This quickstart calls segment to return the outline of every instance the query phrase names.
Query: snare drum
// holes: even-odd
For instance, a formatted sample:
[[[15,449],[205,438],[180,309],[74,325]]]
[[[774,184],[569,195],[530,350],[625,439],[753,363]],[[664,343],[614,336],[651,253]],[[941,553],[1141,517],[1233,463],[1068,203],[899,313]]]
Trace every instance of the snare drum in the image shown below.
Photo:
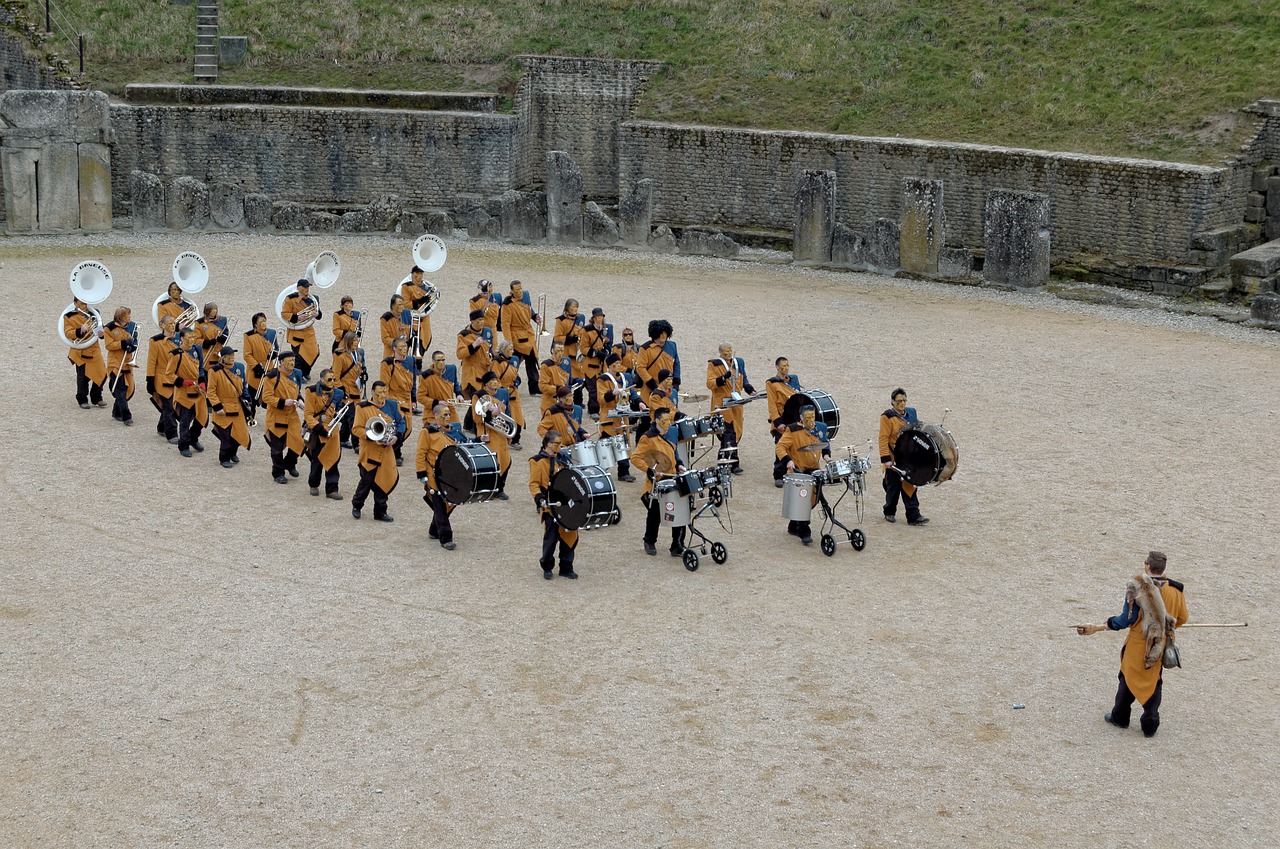
[[[662,525],[669,527],[685,527],[690,523],[692,511],[691,506],[691,498],[687,495],[680,493],[675,479],[667,478],[656,482],[652,495],[658,502]]]
[[[477,443],[462,443],[445,447],[438,456],[435,467],[435,479],[437,487],[447,502],[454,505],[489,501],[498,491],[500,477],[496,455],[485,445]]]
[[[801,407],[811,405],[815,407],[816,421],[826,425],[828,439],[834,439],[839,431],[840,423],[840,414],[838,406],[832,396],[822,390],[814,389],[806,389],[791,396],[786,400],[782,416],[783,423],[797,423],[801,420],[800,411]]]
[[[668,439],[674,442],[682,442],[692,440],[696,438],[698,434],[697,429],[697,420],[690,418],[684,418],[675,422],[668,430]]]
[[[679,493],[686,496],[693,495],[701,491],[703,485],[702,480],[697,470],[690,470],[674,476],[674,480]]]
[[[604,465],[598,462],[597,444],[593,441],[579,441],[565,449],[569,456],[569,465],[579,468]]]
[[[705,416],[693,420],[695,435],[699,436],[716,434],[724,431],[724,420],[722,416]]]
[[[950,432],[935,424],[912,423],[901,430],[893,450],[894,464],[901,470],[906,481],[916,486],[941,483],[951,478],[958,466],[958,454],[956,444]]]
[[[841,481],[846,479],[854,474],[854,467],[852,459],[848,458],[833,460],[826,464],[826,478],[827,482],[834,482]]]
[[[603,469],[593,466],[561,468],[552,479],[549,489],[552,514],[558,524],[568,530],[591,530],[609,525],[616,510],[616,491],[612,480]]]
[[[614,451],[614,444],[612,439],[604,438],[594,442],[597,461],[596,464],[607,471],[614,469],[617,463],[617,458]]]
[[[612,442],[612,448],[616,462],[620,462],[629,458],[630,452],[628,441],[625,434],[617,434],[617,435],[600,440]]]
[[[782,517],[793,521],[806,522],[810,520],[812,510],[816,502],[816,480],[813,475],[794,473],[784,476],[782,512]]]

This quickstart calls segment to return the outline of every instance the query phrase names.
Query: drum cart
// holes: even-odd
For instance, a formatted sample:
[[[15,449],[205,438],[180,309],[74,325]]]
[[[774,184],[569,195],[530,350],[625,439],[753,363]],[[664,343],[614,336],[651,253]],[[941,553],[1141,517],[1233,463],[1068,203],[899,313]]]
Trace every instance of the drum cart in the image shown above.
[[[732,485],[728,466],[717,466],[699,470],[691,470],[659,482],[655,487],[654,496],[659,499],[663,527],[684,527],[686,531],[686,543],[680,557],[687,571],[696,571],[699,567],[700,556],[709,554],[716,564],[727,562],[728,548],[723,542],[712,539],[696,527],[697,520],[705,515],[713,516],[723,529],[731,533],[728,505]],[[695,511],[694,504],[699,500],[704,501]],[[690,537],[696,538],[693,545],[688,544]]]
[[[819,542],[822,553],[829,557],[834,556],[838,542],[844,542],[843,538],[838,540],[832,532],[838,528],[855,551],[862,551],[866,544],[866,535],[859,527],[850,528],[836,518],[836,510],[845,498],[852,495],[857,525],[862,525],[864,518],[865,475],[870,466],[867,459],[852,454],[848,459],[832,462],[816,476],[816,499],[823,512]],[[827,489],[835,490],[842,483],[843,487],[833,503],[827,499]]]

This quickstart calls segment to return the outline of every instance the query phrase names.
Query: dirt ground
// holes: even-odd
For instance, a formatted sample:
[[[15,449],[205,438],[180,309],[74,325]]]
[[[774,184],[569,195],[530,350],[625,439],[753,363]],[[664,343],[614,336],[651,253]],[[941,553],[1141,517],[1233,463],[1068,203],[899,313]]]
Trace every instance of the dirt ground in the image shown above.
[[[349,503],[309,497],[304,479],[275,485],[259,430],[245,462],[227,472],[211,450],[186,460],[154,432],[154,412],[140,395],[133,429],[73,404],[73,372],[53,331],[77,260],[101,258],[116,278],[110,301],[147,315],[179,250],[199,250],[213,272],[205,293],[244,326],[323,248],[338,250],[344,270],[325,307],[345,292],[379,312],[410,262],[408,241],[383,238],[137,237],[122,233],[98,238],[0,239],[2,463],[5,552],[0,571],[0,844],[6,847],[793,846],[1276,846],[1280,663],[1267,647],[1277,639],[1276,505],[1280,502],[1280,335],[1157,311],[1115,310],[1022,295],[770,265],[451,242],[434,331],[450,352],[477,279],[522,280],[557,310],[567,296],[605,307],[616,328],[670,318],[682,353],[686,389],[698,389],[719,341],[733,342],[759,387],[783,354],[804,383],[835,395],[844,421],[837,444],[866,445],[891,389],[902,384],[926,421],[946,416],[962,455],[954,480],[921,493],[927,528],[880,520],[878,475],[870,478],[864,552],[842,545],[831,558],[785,534],[761,404],[751,406],[729,530],[702,524],[729,547],[729,562],[689,572],[670,556],[644,557],[639,484],[622,484],[622,525],[581,535],[578,581],[542,581],[536,562],[540,533],[526,489],[528,451],[516,454],[508,502],[464,506],[453,515],[459,549],[447,553],[425,535],[429,514],[408,465],[390,503],[395,525],[352,520]],[[1077,636],[1068,626],[1118,613],[1125,583],[1153,547],[1169,553],[1169,575],[1186,583],[1192,622],[1249,622],[1248,629],[1184,631],[1185,668],[1167,673],[1162,726],[1155,739],[1106,726],[1122,635]],[[354,457],[342,458],[342,493],[349,498],[356,480]]]

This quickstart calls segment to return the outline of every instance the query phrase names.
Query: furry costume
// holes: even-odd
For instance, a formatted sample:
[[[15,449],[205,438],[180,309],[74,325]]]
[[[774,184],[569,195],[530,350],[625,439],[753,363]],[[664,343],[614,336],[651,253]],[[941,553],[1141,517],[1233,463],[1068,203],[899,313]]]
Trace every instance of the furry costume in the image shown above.
[[[1142,632],[1145,641],[1144,668],[1149,669],[1161,663],[1167,634],[1173,631],[1176,624],[1175,620],[1167,614],[1163,598],[1159,588],[1149,575],[1141,574],[1129,580],[1126,589],[1126,601],[1136,602],[1142,614],[1141,624]]]

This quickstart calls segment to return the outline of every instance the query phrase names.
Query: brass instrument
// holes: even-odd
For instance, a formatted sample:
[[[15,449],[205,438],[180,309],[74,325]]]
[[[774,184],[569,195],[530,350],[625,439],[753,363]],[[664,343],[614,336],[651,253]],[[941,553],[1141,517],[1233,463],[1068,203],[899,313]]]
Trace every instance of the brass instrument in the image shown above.
[[[352,406],[344,404],[337,412],[328,426],[326,426],[326,437],[332,436],[334,432],[339,426],[342,419],[347,412],[352,409]]]
[[[365,428],[365,437],[376,443],[384,445],[390,445],[394,443],[397,437],[394,427],[386,418],[381,415],[375,414],[366,421]]]
[[[543,293],[538,296],[537,308],[536,312],[537,316],[538,333],[535,334],[535,357],[540,357],[540,338],[551,334],[545,329],[545,315],[547,299],[547,295]]]
[[[82,311],[77,308],[74,301],[68,304],[58,316],[57,323],[57,337],[72,349],[85,349],[97,343],[104,326],[100,312],[93,306],[104,302],[109,296],[113,287],[113,280],[107,266],[91,259],[77,264],[72,270],[69,280],[70,288],[74,297],[88,306],[87,311]],[[79,312],[91,320],[92,326],[87,336],[78,340],[68,338],[65,334],[62,317],[69,312]]]
[[[514,419],[505,413],[500,402],[496,399],[485,396],[476,400],[473,409],[473,414],[478,423],[481,423],[501,433],[509,439],[515,435],[518,426]]]
[[[195,251],[184,251],[177,256],[171,266],[172,280],[185,295],[194,295],[204,290],[209,282],[209,271],[206,261]],[[175,317],[177,330],[185,326],[193,326],[200,317],[200,311],[193,305]],[[167,288],[153,301],[152,312],[153,321],[159,328],[159,304],[168,298]]]

